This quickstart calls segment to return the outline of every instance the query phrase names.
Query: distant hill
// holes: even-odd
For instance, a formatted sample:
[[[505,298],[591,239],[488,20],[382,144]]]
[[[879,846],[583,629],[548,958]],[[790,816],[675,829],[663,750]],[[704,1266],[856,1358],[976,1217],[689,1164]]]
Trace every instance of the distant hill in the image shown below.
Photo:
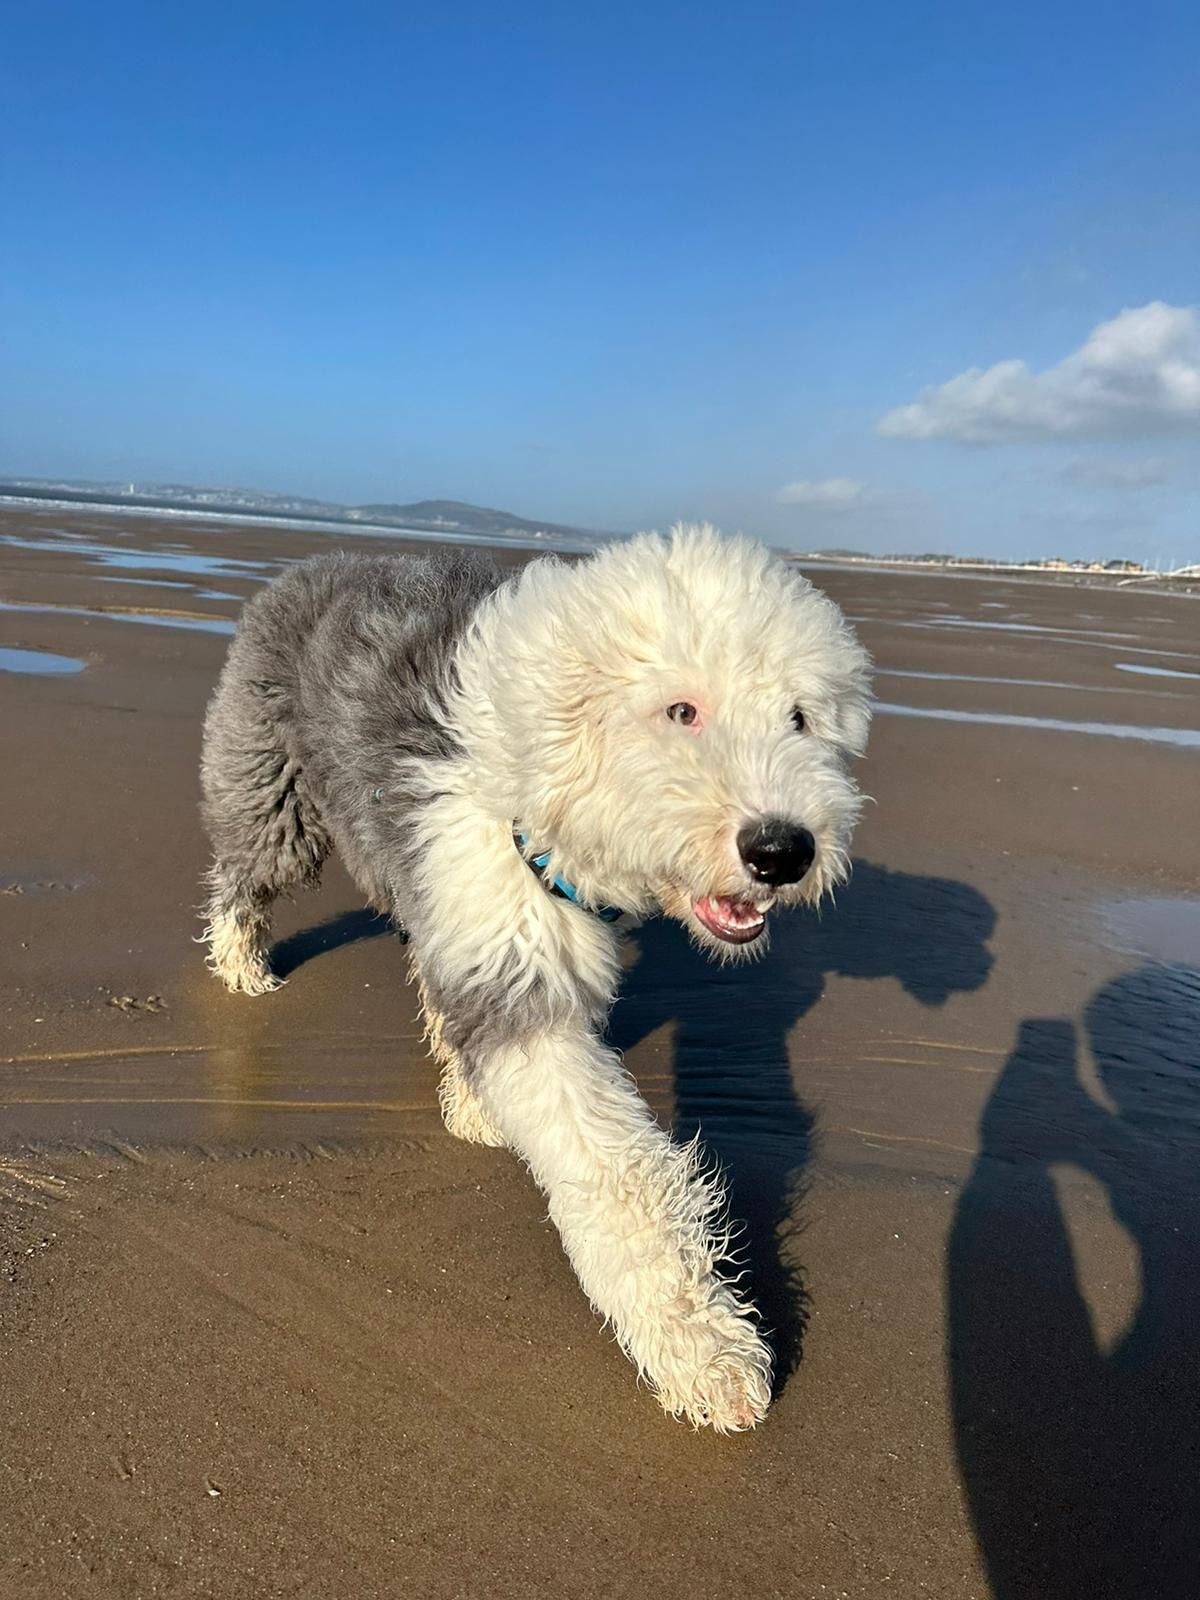
[[[241,516],[363,524],[425,532],[520,539],[590,543],[609,536],[605,531],[527,519],[506,511],[453,500],[430,499],[407,504],[368,504],[352,506],[286,494],[232,487],[200,488],[184,484],[0,478],[0,494],[38,499],[70,500],[160,510],[195,510]]]
[[[455,532],[485,533],[501,537],[506,535],[563,537],[596,536],[600,531],[526,519],[509,512],[452,500],[424,500],[408,504],[370,504],[348,508],[345,514],[352,520],[403,524],[408,527]]]

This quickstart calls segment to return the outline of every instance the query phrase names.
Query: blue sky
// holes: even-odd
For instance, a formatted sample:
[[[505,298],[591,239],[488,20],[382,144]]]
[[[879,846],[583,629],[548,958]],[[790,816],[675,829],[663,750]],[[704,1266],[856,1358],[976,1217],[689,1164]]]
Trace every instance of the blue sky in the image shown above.
[[[626,530],[701,515],[800,548],[829,545],[1200,558],[1200,216],[1200,6],[1188,4],[1006,4],[476,6],[56,3],[7,8],[1,81],[0,473],[246,484],[350,501],[461,497],[536,516]]]

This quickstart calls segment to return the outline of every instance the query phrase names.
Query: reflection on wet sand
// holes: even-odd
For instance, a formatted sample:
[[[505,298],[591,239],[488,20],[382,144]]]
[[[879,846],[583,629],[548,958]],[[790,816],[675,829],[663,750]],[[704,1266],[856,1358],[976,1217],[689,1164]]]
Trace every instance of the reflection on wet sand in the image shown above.
[[[83,660],[43,650],[18,647],[0,647],[0,671],[28,674],[57,676],[72,675],[83,670],[86,664]]]
[[[1188,679],[1200,681],[1200,673],[1131,663],[1118,662],[1114,664],[1117,670],[1129,673],[1151,676],[1179,679]]]
[[[1066,1019],[1027,1020],[983,1114],[981,1151],[957,1210],[948,1248],[949,1364],[959,1460],[995,1600],[1195,1599],[1200,1563],[1200,1225],[1200,969],[1149,964],[1102,987],[1087,1006],[1081,1033]],[[1110,1353],[1098,1344],[1053,1173],[1064,1165],[1097,1179],[1140,1256],[1141,1299],[1131,1326]],[[1111,1111],[1090,1096],[1080,1077],[1080,1049],[1089,1050]]]
[[[50,615],[148,625],[232,636],[236,631],[237,622],[219,617],[208,617],[182,612],[171,612],[112,607],[91,609],[71,606],[5,601],[0,601],[0,612]]]
[[[1028,687],[1050,689],[1075,693],[1148,694],[1160,698],[1185,698],[1181,694],[1166,690],[1141,689],[1135,690],[1123,685],[1101,685],[1060,680],[915,670],[877,667],[873,676],[907,680],[998,685],[1019,688]],[[1125,669],[1164,676],[1181,678],[1200,675],[1170,671],[1166,669],[1125,667]],[[1123,664],[1117,663],[1119,670]]]
[[[45,1148],[61,1145],[85,1151],[167,1149],[252,1152],[258,1150],[364,1149],[409,1136],[420,1123],[433,1132],[438,1118],[434,1070],[426,1061],[416,1032],[394,1036],[314,1035],[300,1043],[282,1043],[262,1027],[248,1026],[221,1045],[122,1046],[114,1050],[8,1057],[3,1102],[9,1122],[19,1121],[22,1147]]]
[[[1188,748],[1200,748],[1200,730],[1063,719],[1001,712],[988,712],[928,707],[918,707],[876,702],[873,709],[877,714],[1031,729],[1052,732],[1101,736]]]
[[[1137,644],[1144,634],[1040,625],[1024,622],[996,622],[973,618],[929,617],[922,618],[900,617],[884,611],[874,615],[856,612],[850,619],[856,623],[930,633],[960,631],[969,632],[993,632],[1023,636],[1031,642],[1055,648],[1065,645],[1090,647],[1125,654],[1196,660],[1198,655],[1192,646],[1173,650]]]
[[[1141,956],[1169,962],[1200,960],[1200,899],[1186,896],[1151,895],[1118,898],[1101,907],[1101,913],[1108,938],[1115,948]]]
[[[261,580],[271,576],[287,563],[249,560],[221,554],[215,555],[164,547],[140,549],[126,545],[116,545],[75,538],[64,548],[62,533],[56,530],[49,538],[0,534],[0,545],[32,552],[61,553],[83,558],[87,562],[122,571],[159,571],[206,577],[246,577]]]

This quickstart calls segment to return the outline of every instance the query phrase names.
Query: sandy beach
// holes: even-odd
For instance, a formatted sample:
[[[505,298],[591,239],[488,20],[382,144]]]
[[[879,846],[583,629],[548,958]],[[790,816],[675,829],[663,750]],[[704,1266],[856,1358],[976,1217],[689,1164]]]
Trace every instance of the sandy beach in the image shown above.
[[[727,1440],[667,1421],[588,1310],[529,1177],[507,1153],[457,1144],[443,1130],[400,944],[332,863],[320,890],[278,910],[276,963],[289,985],[256,1001],[223,993],[194,944],[205,847],[196,810],[200,722],[241,602],[288,562],[337,544],[380,548],[377,540],[175,516],[115,516],[74,509],[0,509],[0,1349],[6,1431],[0,1457],[0,1595],[365,1600],[375,1596],[935,1597],[939,1600],[1195,1600],[1200,1571],[1200,598],[1022,579],[827,567],[810,573],[853,617],[879,671],[855,877],[833,908],[779,922],[765,960],[737,972],[711,969],[672,925],[637,932],[611,1032],[657,1114],[686,1137],[698,1129],[727,1166],[756,1292],[782,1358],[779,1397],[761,1430]]]

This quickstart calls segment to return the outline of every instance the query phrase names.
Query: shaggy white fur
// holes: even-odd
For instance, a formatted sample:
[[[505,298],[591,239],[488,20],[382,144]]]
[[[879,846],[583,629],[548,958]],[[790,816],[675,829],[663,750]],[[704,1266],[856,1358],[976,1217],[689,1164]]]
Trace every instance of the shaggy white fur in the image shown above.
[[[845,875],[859,797],[846,758],[863,750],[869,721],[866,657],[834,604],[763,547],[690,526],[613,545],[575,565],[536,561],[480,599],[455,641],[439,712],[454,742],[429,754],[402,748],[369,776],[387,808],[404,796],[404,869],[355,867],[373,854],[367,809],[339,816],[330,778],[318,819],[365,885],[382,875],[393,912],[407,929],[432,1051],[442,1065],[441,1103],[449,1131],[472,1141],[507,1145],[529,1164],[584,1290],[669,1412],[725,1432],[750,1427],[766,1413],[772,1360],[752,1308],[721,1269],[729,1251],[721,1185],[692,1146],[675,1145],[657,1124],[600,1031],[618,986],[620,929],[549,893],[513,844],[514,823],[591,906],[620,905],[633,919],[662,912],[681,921],[698,944],[719,960],[744,959],[764,949],[767,911],[817,899]],[[271,982],[261,956],[266,914],[262,886],[245,887],[217,853],[211,961],[230,986],[253,992]],[[221,736],[240,752],[248,741],[222,712]],[[313,758],[286,758],[316,788]],[[265,764],[277,790],[287,764]],[[754,855],[763,838],[776,855]]]
[[[211,907],[208,920],[199,941],[209,945],[206,963],[211,971],[221,978],[230,992],[258,995],[275,991],[287,981],[270,972],[267,955],[267,924],[239,919],[231,912]]]

